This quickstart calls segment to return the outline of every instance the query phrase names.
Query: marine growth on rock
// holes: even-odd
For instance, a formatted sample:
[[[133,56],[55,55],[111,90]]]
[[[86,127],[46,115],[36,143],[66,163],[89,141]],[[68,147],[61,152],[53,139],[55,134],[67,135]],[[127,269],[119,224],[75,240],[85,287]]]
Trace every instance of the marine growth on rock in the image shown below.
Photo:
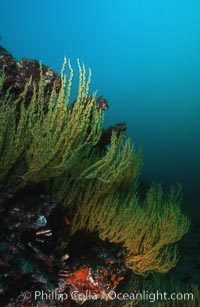
[[[139,177],[142,165],[141,149],[135,147],[126,135],[126,124],[123,122],[103,129],[104,113],[108,108],[108,102],[104,97],[89,93],[92,70],[86,70],[85,66],[78,61],[79,81],[76,100],[72,103],[70,96],[73,78],[73,69],[69,60],[65,59],[60,76],[51,69],[35,60],[23,59],[17,62],[7,50],[0,46],[0,221],[0,266],[1,270],[0,291],[0,300],[4,306],[69,306],[73,304],[82,304],[91,301],[109,303],[113,300],[112,293],[121,288],[129,290],[133,280],[134,290],[141,290],[143,278],[153,272],[166,273],[177,264],[178,256],[176,244],[189,229],[190,222],[181,210],[181,186],[172,187],[167,194],[160,184],[152,184],[147,191],[140,193],[140,182]]]

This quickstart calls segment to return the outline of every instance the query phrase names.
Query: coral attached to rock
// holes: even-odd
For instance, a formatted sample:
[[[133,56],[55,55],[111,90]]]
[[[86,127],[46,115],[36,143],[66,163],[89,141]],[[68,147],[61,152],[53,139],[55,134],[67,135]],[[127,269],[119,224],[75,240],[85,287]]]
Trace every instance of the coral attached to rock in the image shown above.
[[[9,53],[1,47],[0,52],[0,155],[0,200],[1,228],[0,247],[2,272],[1,277],[1,293],[3,302],[22,306],[33,305],[44,306],[44,299],[52,306],[68,306],[73,300],[79,304],[92,298],[109,300],[108,292],[113,290],[133,272],[136,279],[138,275],[146,275],[150,272],[166,272],[176,265],[178,257],[176,244],[188,230],[190,222],[180,209],[181,190],[179,186],[171,188],[167,195],[159,184],[153,184],[141,198],[139,192],[139,176],[142,164],[141,148],[136,149],[125,135],[126,123],[121,123],[103,130],[104,111],[108,108],[107,101],[101,96],[89,95],[89,87],[91,79],[91,70],[87,70],[78,60],[79,82],[76,101],[71,104],[70,97],[73,75],[73,70],[69,60],[65,58],[60,77],[49,68],[34,61],[26,59],[16,62]],[[74,292],[78,293],[77,298],[73,297]],[[65,302],[59,300],[65,296]],[[67,66],[68,74],[64,74]],[[13,288],[17,280],[19,284]],[[29,293],[27,298],[25,291]]]

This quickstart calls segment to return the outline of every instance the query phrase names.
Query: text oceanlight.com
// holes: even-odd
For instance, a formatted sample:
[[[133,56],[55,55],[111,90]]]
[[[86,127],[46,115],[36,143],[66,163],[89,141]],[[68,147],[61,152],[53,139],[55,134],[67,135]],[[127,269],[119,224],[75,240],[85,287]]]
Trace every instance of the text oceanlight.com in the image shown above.
[[[108,299],[111,300],[130,300],[137,301],[141,300],[144,301],[148,301],[152,302],[152,303],[156,301],[173,300],[183,300],[187,301],[195,299],[194,298],[193,293],[173,293],[169,294],[166,292],[158,292],[160,291],[153,292],[143,291],[139,293],[140,292],[130,293],[124,293],[120,292],[118,293],[114,291],[110,291],[108,294]]]
[[[112,291],[98,295],[88,290],[84,293],[77,291],[73,291],[69,294],[67,293],[61,293],[53,290],[47,293],[44,291],[36,291],[32,293],[28,291],[24,292],[20,295],[22,300],[29,299],[31,298],[35,300],[52,301],[63,301],[67,300],[70,296],[72,300],[79,301],[84,301],[88,300],[93,301],[98,300],[115,301],[113,300],[126,301],[147,301],[151,302],[160,301],[171,301],[169,300],[178,301],[190,301],[194,300],[194,293],[173,293],[161,292],[157,291],[155,292],[151,292],[143,290],[142,292],[135,292],[127,293]]]

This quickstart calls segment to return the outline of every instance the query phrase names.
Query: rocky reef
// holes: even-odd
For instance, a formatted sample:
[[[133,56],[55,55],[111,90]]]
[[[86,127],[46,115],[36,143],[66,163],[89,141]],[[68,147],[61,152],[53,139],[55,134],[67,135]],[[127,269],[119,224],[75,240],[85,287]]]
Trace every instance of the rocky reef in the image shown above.
[[[76,292],[77,297],[73,297],[73,300],[82,303],[86,300],[93,298],[97,299],[102,296],[106,301],[106,293],[116,288],[119,282],[124,279],[125,269],[123,262],[123,256],[119,251],[111,256],[113,252],[113,246],[108,244],[105,246],[96,235],[92,247],[88,242],[88,234],[84,238],[84,246],[80,250],[76,243],[76,249],[73,245],[77,238],[70,237],[71,222],[62,206],[58,208],[57,200],[51,195],[46,193],[43,185],[30,184],[16,192],[15,186],[11,186],[0,193],[0,217],[1,221],[0,230],[0,264],[1,270],[0,297],[1,303],[5,306],[31,306],[37,304],[43,306],[46,297],[46,304],[58,306],[69,306],[71,299],[71,293]],[[42,74],[44,81],[46,102],[44,99],[44,104],[48,102],[50,90],[55,86],[58,93],[61,86],[61,77],[48,67],[40,64],[37,60],[23,59],[19,61],[15,60],[9,52],[0,46],[0,67],[4,75],[4,81],[1,91],[1,98],[5,96],[9,89],[9,94],[13,101],[19,97],[30,79],[38,86]],[[99,144],[102,150],[110,143],[112,130],[125,131],[125,124],[111,127],[103,131]],[[108,103],[102,95],[96,99],[97,108],[104,110],[108,109]],[[33,86],[29,86],[26,96],[25,105],[29,106],[33,93]],[[20,106],[16,110],[16,122],[20,117]],[[41,295],[35,299],[35,291],[40,291]],[[58,299],[58,294],[62,295],[63,301]],[[56,221],[61,218],[58,225]],[[64,236],[65,240],[61,241]]]
[[[84,246],[80,244],[80,240],[83,239],[83,234],[70,239],[69,233],[70,223],[68,218],[62,213],[62,220],[59,228],[56,220],[61,213],[58,208],[56,200],[50,195],[46,194],[42,194],[39,187],[30,187],[21,191],[8,201],[5,208],[1,211],[0,240],[0,250],[1,286],[0,291],[1,303],[5,306],[31,306],[36,304],[49,304],[49,306],[66,306],[71,300],[71,296],[73,296],[73,300],[82,304],[85,300],[98,299],[103,296],[106,301],[108,293],[116,288],[120,281],[124,279],[124,275],[126,271],[123,262],[124,255],[118,252],[111,246],[103,244],[95,236],[92,246],[88,236],[84,235]],[[59,240],[60,232],[65,232],[65,246]]]
[[[76,101],[70,102],[70,95],[73,73],[70,61],[65,59],[60,76],[51,69],[35,60],[23,59],[17,62],[7,50],[0,46],[0,151],[1,155],[0,162],[0,300],[3,306],[71,306],[79,304],[102,306],[116,306],[131,306],[138,303],[138,299],[130,302],[113,300],[113,294],[121,289],[125,292],[142,291],[147,283],[153,279],[154,274],[166,273],[177,265],[178,255],[176,244],[189,229],[190,222],[181,209],[181,186],[173,187],[166,194],[160,184],[154,184],[145,189],[138,179],[142,164],[141,150],[134,148],[126,134],[126,126],[124,122],[103,129],[104,112],[108,109],[108,102],[102,95],[98,97],[88,94],[91,75],[91,70],[86,76],[86,68],[78,60],[79,82]],[[68,76],[64,73],[66,65],[69,71]]]

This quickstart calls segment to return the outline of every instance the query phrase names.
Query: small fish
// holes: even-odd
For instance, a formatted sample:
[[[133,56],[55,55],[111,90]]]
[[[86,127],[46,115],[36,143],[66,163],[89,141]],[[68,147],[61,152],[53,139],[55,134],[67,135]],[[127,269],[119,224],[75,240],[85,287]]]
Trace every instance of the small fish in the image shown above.
[[[71,222],[67,216],[64,217],[65,222],[67,225],[71,225]]]
[[[61,257],[61,262],[65,262],[69,257],[69,254],[66,254]]]
[[[48,236],[52,236],[52,233],[50,229],[46,230],[38,231],[36,233],[37,237],[39,235]]]

